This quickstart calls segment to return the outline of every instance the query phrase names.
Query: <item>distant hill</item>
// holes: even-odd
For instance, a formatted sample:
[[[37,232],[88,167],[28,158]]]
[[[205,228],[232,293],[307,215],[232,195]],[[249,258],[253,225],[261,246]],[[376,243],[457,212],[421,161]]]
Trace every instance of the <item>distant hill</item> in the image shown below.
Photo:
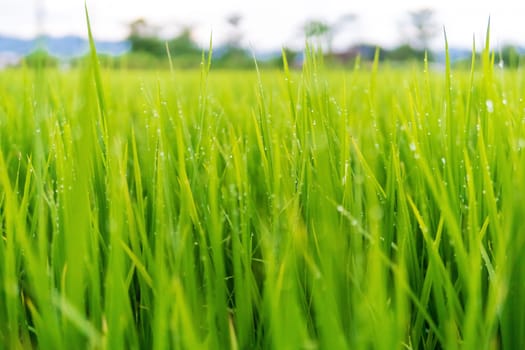
[[[84,55],[89,49],[89,44],[87,39],[77,36],[68,36],[58,37],[44,36],[34,39],[23,39],[0,35],[0,54],[7,54],[19,56],[24,56],[39,48],[43,48],[48,51],[51,55],[61,58],[67,59]],[[95,41],[98,53],[113,55],[120,55],[129,51],[131,45],[126,41]]]
[[[28,39],[24,39],[0,34],[0,68],[16,64],[25,56],[39,48],[43,48],[53,56],[66,60],[86,54],[89,50],[89,43],[87,39],[82,37],[73,35],[57,37],[49,36],[43,36],[38,38]],[[124,54],[130,51],[131,46],[129,42],[124,40],[120,41],[102,41],[96,40],[97,53],[118,56]],[[449,55],[452,62],[463,60],[469,60],[471,56],[471,49],[459,48],[450,48]],[[279,58],[281,54],[281,50],[273,50],[259,51],[255,50],[254,54],[258,60],[262,61]],[[443,64],[445,61],[445,52],[442,50],[433,52],[434,61],[438,64]],[[226,47],[214,47],[214,57],[221,58],[226,51]],[[516,47],[517,52],[523,56],[525,53],[525,47]],[[370,46],[371,49],[368,56],[372,57],[376,47]],[[349,49],[347,53],[354,49],[362,47],[359,45]],[[300,55],[296,58],[300,60],[302,56]]]

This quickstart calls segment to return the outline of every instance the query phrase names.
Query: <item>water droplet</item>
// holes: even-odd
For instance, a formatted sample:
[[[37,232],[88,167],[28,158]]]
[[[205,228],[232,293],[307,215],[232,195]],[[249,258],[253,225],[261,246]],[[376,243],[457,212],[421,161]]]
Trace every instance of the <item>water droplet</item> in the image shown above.
[[[487,110],[489,113],[493,113],[494,111],[494,105],[492,100],[488,99],[487,101],[486,99],[486,106]]]

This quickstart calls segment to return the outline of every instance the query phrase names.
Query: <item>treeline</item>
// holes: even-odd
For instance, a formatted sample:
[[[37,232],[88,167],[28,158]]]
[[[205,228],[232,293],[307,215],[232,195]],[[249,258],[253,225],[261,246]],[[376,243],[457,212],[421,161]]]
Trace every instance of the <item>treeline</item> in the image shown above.
[[[426,56],[429,61],[443,61],[443,56],[430,51],[430,43],[439,33],[439,27],[434,18],[434,12],[430,9],[424,8],[420,10],[408,13],[405,24],[400,30],[404,36],[401,44],[393,48],[384,48],[368,43],[350,45],[344,50],[333,50],[333,42],[335,37],[353,29],[358,17],[353,14],[345,14],[333,22],[329,22],[315,19],[305,22],[299,30],[305,41],[323,50],[325,63],[332,67],[351,67],[358,61],[372,61],[378,51],[380,61],[388,61],[393,63],[422,62]],[[129,52],[119,56],[99,55],[101,65],[108,68],[149,69],[147,68],[167,69],[171,66],[178,69],[198,68],[203,54],[208,55],[207,49],[200,48],[193,36],[194,28],[184,25],[176,36],[168,39],[162,38],[159,33],[161,28],[151,24],[141,18],[129,23],[129,33],[126,39],[130,46]],[[226,18],[229,31],[226,42],[213,48],[212,63],[215,68],[232,69],[252,69],[254,65],[254,53],[242,44],[243,31],[241,27],[242,19],[240,15],[234,14]],[[83,65],[87,58],[80,57],[64,61],[52,56],[43,49],[32,53],[23,60],[25,66],[36,66],[57,67],[63,65],[73,67]],[[505,46],[496,53],[496,62],[511,68],[519,67],[521,53],[513,46]],[[283,63],[281,53],[278,51],[255,57],[259,66],[263,68],[281,68]],[[291,68],[302,66],[303,52],[286,48],[285,52]],[[470,65],[470,58],[467,53],[466,57],[454,60],[455,65]]]
[[[98,54],[101,66],[111,69],[170,69],[170,66],[177,69],[191,69],[198,68],[201,62],[202,54],[208,55],[207,50],[202,50],[192,41],[183,44],[182,38],[178,37],[168,41],[157,39],[148,42],[141,39],[138,47],[133,47],[128,53],[118,56]],[[352,68],[358,61],[362,63],[372,62],[377,48],[379,56],[379,61],[402,65],[408,63],[423,63],[426,54],[430,62],[443,62],[443,57],[438,57],[435,53],[415,48],[406,44],[390,49],[383,48],[369,44],[358,44],[343,52],[324,53],[324,62],[326,66],[336,68]],[[252,52],[241,47],[226,46],[214,49],[212,62],[213,68],[228,69],[254,69],[254,56]],[[73,58],[66,61],[53,56],[43,50],[37,50],[25,57],[20,65],[32,68],[41,67],[55,68],[64,67],[72,68],[84,66],[89,59],[88,56]],[[505,46],[500,50],[496,50],[494,63],[503,67],[513,69],[518,68],[525,57],[513,46]],[[259,68],[282,68],[283,63],[281,53],[276,53],[269,57],[256,58]],[[289,49],[283,49],[291,68],[301,68],[303,59],[303,52]],[[471,56],[453,59],[453,66],[470,68]]]

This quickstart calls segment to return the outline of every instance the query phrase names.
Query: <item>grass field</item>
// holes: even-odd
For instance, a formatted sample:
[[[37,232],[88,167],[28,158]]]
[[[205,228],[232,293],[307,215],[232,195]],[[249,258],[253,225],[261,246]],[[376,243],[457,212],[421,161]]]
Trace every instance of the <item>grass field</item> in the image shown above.
[[[326,70],[316,54],[309,54],[302,71],[225,72],[210,70],[204,57],[201,71],[171,72],[107,71],[98,67],[95,55],[89,67],[68,72],[21,69],[0,72],[0,348],[93,349],[153,348],[210,349],[525,349],[525,121],[525,73],[499,69],[487,46],[471,71],[431,71],[424,66],[397,68],[364,64],[353,71]]]

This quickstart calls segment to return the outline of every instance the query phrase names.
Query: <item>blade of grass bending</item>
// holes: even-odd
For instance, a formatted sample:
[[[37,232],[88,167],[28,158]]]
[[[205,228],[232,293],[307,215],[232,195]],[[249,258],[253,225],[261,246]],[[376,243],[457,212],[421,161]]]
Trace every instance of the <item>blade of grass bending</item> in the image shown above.
[[[99,124],[101,125],[97,125],[97,128],[102,128],[102,130],[97,130],[103,135],[99,135],[104,142],[104,146],[108,145],[107,135],[108,137],[106,118],[106,104],[101,75],[99,62],[94,39],[92,33],[88,10],[86,2],[85,7],[86,22],[88,31],[88,35],[90,51],[90,57],[91,65],[93,70],[93,74],[99,107],[100,117]]]
[[[81,311],[76,309],[68,300],[55,291],[52,296],[52,300],[54,305],[63,313],[64,317],[70,321],[76,326],[78,330],[86,336],[95,347],[99,347],[102,343],[102,335],[84,316]]]
[[[94,75],[98,100],[99,104],[100,112],[105,118],[106,105],[103,91],[102,82],[100,71],[100,67],[97,54],[96,47],[93,36],[88,12],[87,3],[85,3],[85,10],[86,20],[88,32],[89,45],[90,49],[90,57]]]
[[[173,68],[173,64],[171,54],[169,48],[169,44],[167,40],[165,43],[165,45],[166,51],[169,63],[170,71],[173,76],[174,69]]]

